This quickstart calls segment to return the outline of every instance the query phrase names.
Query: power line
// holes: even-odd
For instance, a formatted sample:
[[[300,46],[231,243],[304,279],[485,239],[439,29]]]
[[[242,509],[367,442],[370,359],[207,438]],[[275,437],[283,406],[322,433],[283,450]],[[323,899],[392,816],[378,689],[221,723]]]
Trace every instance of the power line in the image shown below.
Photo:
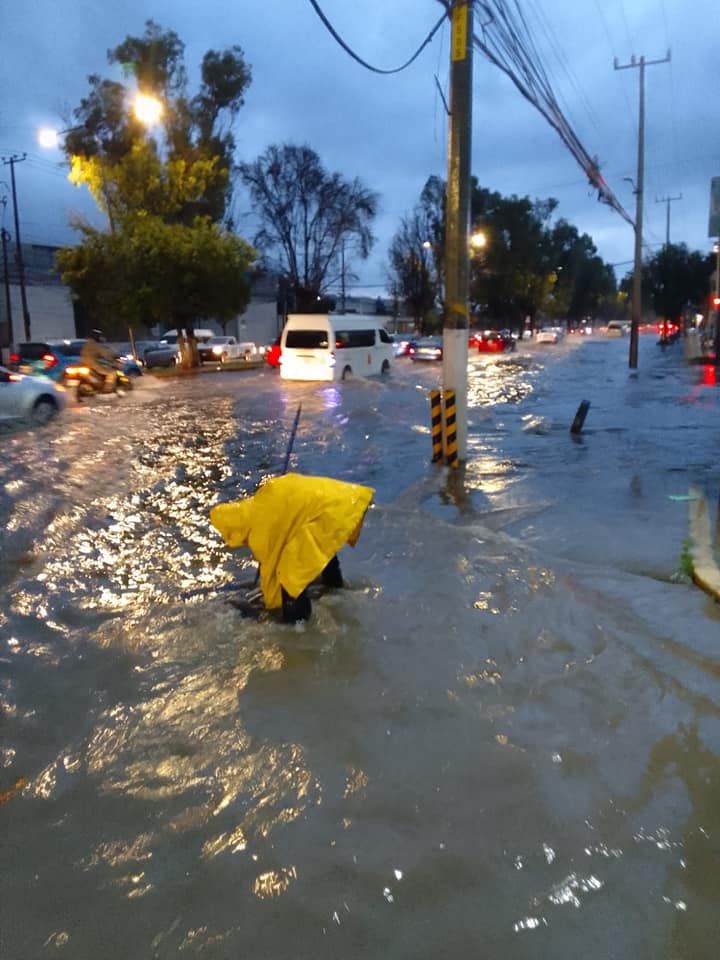
[[[327,29],[336,41],[354,60],[367,69],[376,73],[386,75],[398,73],[410,66],[417,58],[425,47],[430,43],[436,33],[444,23],[446,18],[443,14],[416,51],[407,61],[397,68],[387,69],[378,68],[370,64],[353,51],[351,47],[341,38],[319,6],[317,0],[309,0],[311,5]]]
[[[617,212],[632,226],[633,220],[609,187],[601,174],[598,159],[589,154],[561,110],[539,56],[518,0],[478,0],[488,19],[482,26],[482,38],[474,34],[474,43],[484,56],[503,71],[527,100],[539,111],[556,131],[586,174],[591,185],[597,191],[599,199]]]

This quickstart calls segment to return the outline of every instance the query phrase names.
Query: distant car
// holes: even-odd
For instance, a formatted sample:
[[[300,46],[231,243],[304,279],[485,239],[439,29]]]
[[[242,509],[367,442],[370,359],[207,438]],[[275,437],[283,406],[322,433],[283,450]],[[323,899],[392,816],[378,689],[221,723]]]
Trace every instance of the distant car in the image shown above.
[[[541,344],[557,344],[559,341],[559,335],[557,331],[553,329],[541,329],[536,336],[536,343]]]
[[[409,355],[413,361],[433,361],[442,360],[443,356],[443,341],[442,337],[436,336],[419,339],[409,350]]]
[[[0,420],[21,419],[28,419],[37,424],[43,424],[61,411],[66,405],[65,389],[44,376],[38,377],[20,374],[0,366]]]
[[[408,356],[410,353],[410,348],[416,344],[419,338],[416,336],[404,334],[396,334],[392,336],[393,344],[394,357]]]
[[[256,344],[252,342],[240,342],[233,336],[215,336],[210,339],[198,344],[198,351],[201,362],[224,362],[235,359],[253,360],[258,354]]]
[[[606,335],[610,337],[622,337],[629,333],[630,329],[629,325],[622,322],[613,320],[607,324]]]
[[[487,352],[494,353],[515,350],[515,341],[508,331],[487,330],[477,334],[471,339],[470,346],[474,346],[478,352]]]
[[[272,367],[279,367],[281,359],[281,337],[279,336],[265,349],[265,360],[268,365]]]

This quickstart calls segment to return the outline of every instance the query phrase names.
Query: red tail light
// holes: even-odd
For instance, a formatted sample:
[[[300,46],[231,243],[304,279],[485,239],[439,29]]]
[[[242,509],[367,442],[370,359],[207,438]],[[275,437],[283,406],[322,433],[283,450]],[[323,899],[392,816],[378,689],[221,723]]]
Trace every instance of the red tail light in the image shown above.
[[[11,353],[9,359],[11,363],[18,363],[19,361],[19,355],[16,353]]]
[[[42,356],[42,359],[46,369],[50,369],[56,365],[57,365],[58,361],[57,357],[51,353],[47,353]]]

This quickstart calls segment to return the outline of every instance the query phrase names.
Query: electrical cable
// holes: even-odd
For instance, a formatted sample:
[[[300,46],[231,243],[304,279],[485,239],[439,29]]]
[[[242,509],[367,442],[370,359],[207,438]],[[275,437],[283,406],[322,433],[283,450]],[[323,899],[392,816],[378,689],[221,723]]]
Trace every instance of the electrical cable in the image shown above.
[[[311,5],[327,29],[336,41],[354,60],[367,69],[376,73],[386,75],[398,73],[410,66],[417,58],[423,50],[431,41],[436,33],[444,23],[447,15],[443,14],[416,51],[407,61],[397,68],[389,69],[378,68],[359,57],[339,35],[321,9],[317,0],[309,0]]]
[[[634,221],[610,189],[600,172],[598,160],[589,154],[562,112],[541,62],[528,28],[527,22],[517,0],[480,0],[479,4],[489,18],[482,26],[482,38],[473,34],[474,45],[481,53],[506,74],[526,99],[534,105],[556,131],[586,174],[592,187],[597,190],[599,199],[620,214],[632,226]]]

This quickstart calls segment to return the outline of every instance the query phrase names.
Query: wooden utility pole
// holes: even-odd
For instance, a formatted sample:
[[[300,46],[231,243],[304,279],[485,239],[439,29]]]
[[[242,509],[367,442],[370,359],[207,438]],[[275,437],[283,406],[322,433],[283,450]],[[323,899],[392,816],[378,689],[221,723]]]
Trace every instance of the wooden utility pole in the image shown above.
[[[616,57],[614,61],[615,70],[634,68],[640,68],[639,101],[638,146],[637,177],[635,188],[636,200],[635,239],[631,325],[629,360],[629,367],[634,370],[638,364],[638,346],[639,328],[642,316],[642,234],[644,175],[644,125],[645,103],[645,67],[670,61],[671,55],[669,49],[665,58],[650,61],[641,56],[638,61],[634,54],[628,64],[620,65]]]
[[[666,239],[665,243],[666,247],[670,245],[670,203],[682,199],[682,194],[679,195],[674,197],[667,196],[669,197],[656,198],[656,203],[666,203]]]
[[[460,462],[467,460],[467,402],[469,239],[471,168],[473,17],[472,0],[452,0],[448,7],[451,20],[450,109],[448,146],[448,170],[446,200],[446,304],[443,334],[443,389],[456,393],[457,455]]]

